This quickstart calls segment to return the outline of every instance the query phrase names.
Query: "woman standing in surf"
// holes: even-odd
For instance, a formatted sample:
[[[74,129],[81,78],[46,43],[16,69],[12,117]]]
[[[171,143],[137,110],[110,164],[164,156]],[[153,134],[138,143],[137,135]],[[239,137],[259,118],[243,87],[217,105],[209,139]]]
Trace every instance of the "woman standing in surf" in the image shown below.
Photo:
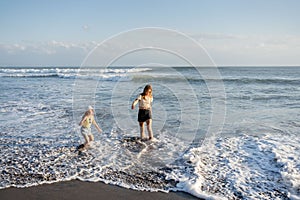
[[[134,109],[136,104],[139,103],[138,122],[139,122],[140,130],[140,135],[141,139],[145,139],[144,128],[144,122],[146,122],[149,136],[149,140],[153,140],[152,123],[152,108],[151,104],[153,101],[152,90],[152,86],[150,85],[146,85],[142,93],[133,101],[132,105],[132,109]]]

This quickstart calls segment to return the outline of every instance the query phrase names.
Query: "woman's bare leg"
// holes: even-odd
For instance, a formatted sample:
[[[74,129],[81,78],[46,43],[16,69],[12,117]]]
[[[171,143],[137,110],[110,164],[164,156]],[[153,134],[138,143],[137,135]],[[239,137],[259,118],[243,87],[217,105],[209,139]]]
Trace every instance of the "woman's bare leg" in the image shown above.
[[[150,119],[146,121],[147,125],[148,135],[149,133],[149,138],[150,140],[153,139],[152,123],[152,119]]]
[[[144,139],[145,138],[144,129],[144,123],[143,122],[139,122],[140,130],[140,135],[141,139]]]

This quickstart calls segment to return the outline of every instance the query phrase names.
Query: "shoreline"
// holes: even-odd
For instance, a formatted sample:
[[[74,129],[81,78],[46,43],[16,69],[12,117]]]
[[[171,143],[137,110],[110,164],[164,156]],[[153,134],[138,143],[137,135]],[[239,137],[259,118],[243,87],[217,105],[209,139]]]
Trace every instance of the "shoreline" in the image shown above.
[[[141,200],[139,199],[148,200],[167,200],[171,199],[177,200],[194,199],[198,199],[198,198],[187,193],[183,192],[171,192],[167,193],[159,192],[137,191],[136,190],[128,189],[113,185],[106,184],[101,182],[87,182],[76,180],[67,181],[54,183],[50,184],[45,184],[24,188],[17,188],[13,187],[2,189],[0,191],[0,200],[16,200],[20,199],[27,200],[41,199],[46,200],[58,199],[71,200],[94,199],[120,199],[124,200],[128,199],[133,200]]]

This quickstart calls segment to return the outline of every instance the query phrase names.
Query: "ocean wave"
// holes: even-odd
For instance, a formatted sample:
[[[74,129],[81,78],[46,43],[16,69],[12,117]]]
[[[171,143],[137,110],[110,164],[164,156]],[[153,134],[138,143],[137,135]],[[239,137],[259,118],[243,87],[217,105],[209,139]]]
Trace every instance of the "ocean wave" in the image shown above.
[[[284,78],[280,77],[276,78],[266,78],[268,77],[260,78],[251,77],[253,78],[238,77],[240,78],[225,78],[221,80],[224,82],[231,83],[254,84],[282,84],[297,85],[300,83],[300,79],[298,78]]]
[[[226,197],[226,199],[289,199],[293,197],[296,199],[300,197],[299,182],[300,184],[300,167],[299,140],[291,141],[292,138],[287,136],[284,137],[280,136],[268,135],[261,138],[244,135],[244,136],[219,139],[213,144],[210,143],[200,147],[191,149],[185,156],[186,162],[190,163],[190,170],[177,170],[172,174],[172,178],[179,180],[180,190],[187,191],[199,197],[207,196],[208,194],[219,197]]]
[[[64,77],[73,76],[77,74],[78,73],[78,69],[72,68],[66,68],[62,69],[58,68],[0,68],[0,77],[22,78],[27,77],[37,78],[50,77]]]
[[[133,81],[146,81],[151,80],[156,81],[179,82],[198,82],[202,83],[211,82],[222,82],[225,84],[269,84],[292,85],[300,85],[300,78],[268,77],[238,77],[222,76],[215,78],[203,78],[198,72],[187,74],[182,74],[173,70],[167,70],[163,73],[160,73],[160,69],[152,68],[125,68],[127,67],[119,68],[114,67],[108,68],[81,68],[0,68],[0,77],[21,78],[44,78],[53,77],[69,79],[73,79],[77,78],[82,79],[92,79],[113,81],[117,81],[121,80],[126,81],[132,80]]]
[[[209,82],[214,83],[234,84],[238,85],[245,84],[257,84],[257,85],[261,84],[272,85],[270,84],[287,85],[299,85],[300,83],[300,79],[296,78],[248,78],[236,77],[238,78],[223,77],[221,76],[217,78],[204,78],[200,76],[202,75],[188,75],[168,74],[136,74],[132,76],[132,80],[135,81],[143,81],[148,80],[159,81],[164,82],[162,81],[173,82],[186,82],[207,83]]]
[[[153,147],[149,148],[146,143],[141,146],[137,143],[129,141],[125,142],[114,137],[102,136],[102,142],[95,143],[93,148],[79,157],[76,152],[75,143],[69,142],[50,147],[46,144],[39,143],[37,138],[23,138],[19,140],[15,138],[6,139],[2,137],[1,146],[3,152],[1,162],[1,181],[0,188],[15,187],[28,187],[48,183],[77,179],[84,181],[103,182],[137,190],[158,191],[185,191],[199,198],[210,199],[284,199],[299,198],[300,168],[299,140],[288,136],[281,136],[267,135],[259,137],[243,135],[229,138],[219,138],[215,142],[204,144],[199,147],[192,147],[186,153],[182,154],[172,162],[156,166],[148,160],[141,161],[146,158],[152,158],[147,152],[156,158],[156,162],[161,158],[152,155],[157,147],[160,153],[168,144],[169,149],[178,148],[176,143],[172,147],[172,142],[163,138]],[[11,143],[14,139],[18,140],[21,144]],[[135,157],[141,152],[146,153],[141,157]],[[148,148],[146,152],[140,149]],[[114,152],[110,151],[113,145]]]
[[[122,134],[112,131],[110,135],[105,134],[101,134],[99,142],[94,142],[92,149],[79,155],[75,147],[79,144],[73,141],[68,137],[64,138],[60,137],[59,143],[55,143],[55,138],[39,137],[10,137],[2,136],[1,139],[2,158],[0,162],[1,179],[6,181],[0,182],[0,188],[15,187],[30,187],[30,186],[75,179],[79,179],[83,181],[100,181],[138,190],[159,191],[167,192],[171,188],[176,187],[176,181],[172,180],[167,180],[163,168],[170,157],[177,155],[184,146],[180,145],[182,142],[172,143],[173,140],[161,137],[161,142],[153,143],[149,143],[137,140],[136,139],[127,141]]]
[[[172,82],[181,93],[187,88],[181,81],[195,81],[195,93],[199,94],[199,102],[201,118],[200,131],[206,129],[211,106],[209,93],[199,82],[206,82],[194,73],[187,73],[182,69],[183,73],[165,70],[142,68],[83,69],[75,68],[48,68],[44,71],[40,69],[1,69],[0,74],[14,74],[45,75],[54,74],[55,78],[41,79],[31,79],[3,78],[2,104],[0,109],[2,124],[0,128],[0,149],[1,153],[0,168],[0,188],[15,187],[23,187],[76,179],[84,181],[99,181],[137,190],[158,191],[184,191],[204,199],[300,199],[300,163],[298,131],[300,124],[297,120],[299,104],[298,85],[284,85],[297,80],[297,74],[280,76],[267,74],[263,76],[259,72],[246,78],[252,81],[244,81],[245,74],[232,74],[210,81],[225,81],[227,100],[227,111],[225,124],[220,138],[208,143],[201,143],[201,138],[192,144],[187,144],[178,138],[182,135],[188,135],[193,132],[188,128],[177,134],[177,129],[185,120],[180,120],[178,100],[175,95],[162,87],[155,81]],[[92,148],[79,156],[75,147],[83,141],[77,125],[86,107],[87,99],[84,95],[80,96],[81,108],[72,108],[73,99],[72,94],[73,81],[65,80],[70,77],[84,79],[101,79],[109,81],[129,81],[124,83],[124,88],[139,88],[141,84],[133,84],[134,81],[145,83],[152,79],[156,88],[155,96],[153,129],[158,140],[154,143],[125,139],[139,134],[138,124],[127,123],[124,131],[118,127],[124,117],[131,117],[135,122],[136,112],[127,113],[131,107],[127,103],[131,96],[127,98],[128,90],[117,90],[122,98],[115,98],[116,102],[111,101],[111,93],[115,85],[109,82],[96,92],[96,101],[95,105],[97,121],[103,130],[103,134],[95,134],[95,141]],[[111,113],[112,103],[126,107],[126,113],[119,109],[115,113]],[[194,115],[187,106],[183,111],[190,114],[190,119],[197,118],[198,112]],[[276,80],[283,81],[281,85],[269,84]],[[159,114],[158,110],[168,115],[164,122],[164,116]],[[256,79],[270,80],[270,83],[264,81],[256,82]],[[193,128],[196,124],[190,123],[189,127]],[[187,103],[192,100],[187,98]],[[77,118],[75,112],[79,113]]]
[[[150,68],[0,68],[0,77],[21,78],[49,78],[53,77],[71,79],[79,78],[80,79],[96,79],[112,81],[124,80],[129,77],[129,74],[137,73],[141,72],[150,71]]]

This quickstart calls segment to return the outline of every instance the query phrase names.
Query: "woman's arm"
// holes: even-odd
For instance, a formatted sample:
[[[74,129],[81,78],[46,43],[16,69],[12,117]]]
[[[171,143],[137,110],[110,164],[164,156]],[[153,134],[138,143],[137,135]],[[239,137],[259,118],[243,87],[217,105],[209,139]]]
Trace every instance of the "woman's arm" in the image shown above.
[[[135,99],[132,104],[132,109],[134,109],[136,104],[140,101],[138,100],[141,100],[142,96],[140,95],[139,94],[138,98]]]
[[[135,99],[132,104],[132,109],[134,109],[136,104],[137,104],[139,100],[137,99]]]

